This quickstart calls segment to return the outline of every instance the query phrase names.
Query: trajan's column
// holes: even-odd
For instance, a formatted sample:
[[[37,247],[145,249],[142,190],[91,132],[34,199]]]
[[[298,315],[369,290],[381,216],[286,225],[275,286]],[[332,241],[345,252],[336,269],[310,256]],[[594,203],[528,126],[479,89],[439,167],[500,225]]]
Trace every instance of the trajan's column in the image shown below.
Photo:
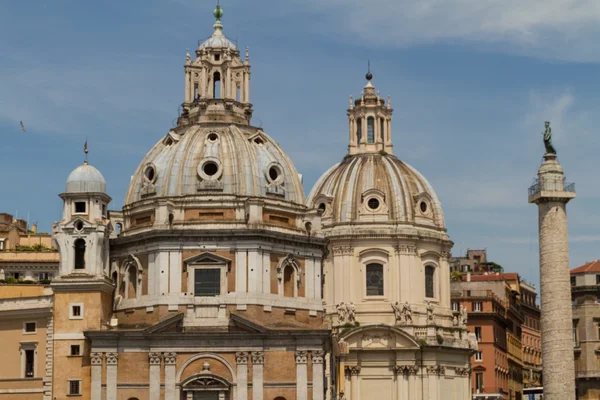
[[[575,400],[574,347],[572,331],[572,321],[568,234],[566,208],[567,202],[575,197],[574,184],[566,184],[563,169],[557,159],[556,152],[552,145],[550,123],[546,121],[546,130],[544,134],[544,142],[546,149],[536,182],[529,190],[529,203],[537,204],[539,212],[539,232],[541,319],[542,355],[544,382],[544,400]]]

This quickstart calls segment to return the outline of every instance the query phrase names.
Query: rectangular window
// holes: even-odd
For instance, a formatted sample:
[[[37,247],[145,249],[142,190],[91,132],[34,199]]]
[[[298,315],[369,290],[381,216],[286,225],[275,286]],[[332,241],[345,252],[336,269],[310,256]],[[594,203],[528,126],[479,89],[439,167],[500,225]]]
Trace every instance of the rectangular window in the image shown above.
[[[573,325],[572,332],[574,344],[574,347],[579,347],[578,339],[577,324],[574,320]]]
[[[480,327],[475,327],[475,335],[477,339],[478,342],[481,342],[482,338],[482,328]]]
[[[69,314],[69,318],[72,319],[83,319],[84,308],[83,303],[73,303],[75,304],[70,304]]]
[[[375,139],[374,130],[374,118],[372,117],[368,117],[367,120],[367,135],[368,143],[374,143]]]
[[[22,278],[21,274],[19,273],[21,272],[9,272],[7,275],[7,276],[12,277],[18,280]]]
[[[483,390],[483,373],[476,373],[476,389],[477,393],[481,393]]]
[[[194,279],[195,289],[195,296],[216,296],[220,295],[221,283],[220,269],[212,268],[210,269],[195,269]]]
[[[102,207],[102,217],[106,218],[107,216],[106,208],[106,204],[103,204]]]
[[[36,322],[25,322],[24,325],[24,332],[27,333],[35,333],[36,331]]]
[[[383,285],[384,281],[383,272],[383,265],[374,263],[367,265],[366,270],[366,296],[384,296],[384,289]]]
[[[435,296],[434,283],[434,277],[435,271],[433,267],[431,266],[426,266],[425,269],[425,293],[426,297],[430,298],[434,298]]]
[[[599,285],[600,283],[600,275],[596,275],[596,285]]]
[[[69,380],[69,390],[68,394],[71,395],[80,395],[81,393],[81,381],[79,380]]]
[[[28,378],[33,378],[34,376],[34,350],[32,349],[28,349],[30,350],[25,350],[25,377]]]
[[[48,272],[40,272],[42,273],[38,273],[38,279],[39,281],[46,280],[52,280],[53,276],[53,274]]]
[[[475,354],[475,361],[478,361],[479,362],[483,360],[482,351],[476,351]]]
[[[4,250],[4,239],[0,239],[0,250]]]
[[[473,302],[473,311],[476,312],[481,312],[482,310],[482,302]]]
[[[70,355],[73,356],[80,356],[81,354],[80,349],[80,345],[71,345],[70,348]]]
[[[452,309],[453,311],[457,311],[461,310],[459,308],[459,302],[453,301],[452,304]]]
[[[78,201],[74,203],[75,213],[78,214],[85,214],[86,212],[86,202]]]
[[[572,286],[575,286],[576,284],[576,278],[575,276],[571,276],[570,278],[570,282]]]

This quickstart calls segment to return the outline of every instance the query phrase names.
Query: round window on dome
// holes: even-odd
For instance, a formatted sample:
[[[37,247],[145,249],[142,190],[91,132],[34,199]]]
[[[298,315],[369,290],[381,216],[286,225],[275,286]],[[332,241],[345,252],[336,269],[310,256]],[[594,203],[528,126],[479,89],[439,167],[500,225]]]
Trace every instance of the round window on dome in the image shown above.
[[[370,198],[367,202],[367,204],[368,208],[372,210],[376,210],[378,209],[380,205],[380,201],[376,198]]]
[[[428,206],[426,202],[425,201],[421,201],[419,206],[422,213],[426,213],[428,209]]]
[[[318,207],[318,211],[321,213],[324,213],[326,209],[326,204],[324,203],[320,203]]]
[[[211,157],[206,159],[205,159],[199,163],[197,170],[198,174],[202,180],[217,180],[221,177],[222,173],[222,166],[219,160],[215,158]]]
[[[281,184],[283,179],[283,173],[282,169],[280,165],[275,163],[272,163],[267,167],[266,176],[269,182],[273,184]]]
[[[210,133],[208,136],[208,140],[211,142],[216,142],[219,138],[218,134],[214,133]]]
[[[145,168],[144,169],[144,175],[145,181],[152,183],[154,183],[157,177],[156,170],[155,166],[152,164],[147,164]]]

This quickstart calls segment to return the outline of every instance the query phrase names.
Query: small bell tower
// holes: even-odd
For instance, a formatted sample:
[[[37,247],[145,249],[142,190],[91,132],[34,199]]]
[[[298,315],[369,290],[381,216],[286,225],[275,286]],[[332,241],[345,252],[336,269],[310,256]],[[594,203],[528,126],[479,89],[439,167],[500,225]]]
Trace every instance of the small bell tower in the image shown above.
[[[249,51],[246,46],[244,61],[236,44],[224,36],[221,20],[224,14],[223,10],[218,4],[213,13],[216,20],[213,26],[214,30],[213,34],[203,42],[199,41],[195,54],[196,58],[192,60],[191,56],[188,50],[184,67],[185,75],[185,88],[183,110],[178,122],[179,126],[201,122],[218,121],[249,124],[252,114],[252,106],[250,102],[250,68]]]
[[[372,84],[373,75],[370,71],[370,64],[369,71],[366,75],[367,83],[359,99],[354,100],[350,95],[350,106],[347,112],[349,123],[349,140],[348,153],[351,155],[363,153],[383,152],[391,154],[393,149],[391,137],[391,128],[392,114],[391,101],[389,95],[386,104],[385,100],[381,98],[379,92],[376,93],[375,88]]]

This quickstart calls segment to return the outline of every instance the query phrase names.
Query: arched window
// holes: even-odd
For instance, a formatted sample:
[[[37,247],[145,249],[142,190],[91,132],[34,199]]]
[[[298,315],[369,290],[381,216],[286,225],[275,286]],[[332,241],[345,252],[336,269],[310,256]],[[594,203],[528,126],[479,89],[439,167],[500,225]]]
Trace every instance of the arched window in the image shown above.
[[[360,118],[356,120],[357,126],[357,143],[360,143],[362,138],[362,119]]]
[[[214,99],[218,99],[221,98],[221,76],[219,72],[215,72],[213,76],[213,95]]]
[[[434,298],[435,296],[434,285],[434,278],[435,268],[432,266],[426,266],[425,269],[425,293],[426,297],[430,298]]]
[[[279,396],[277,397],[275,397],[274,400],[287,400],[283,397]]]
[[[75,263],[74,268],[77,269],[85,269],[85,257],[86,245],[85,240],[80,238],[76,240],[74,244],[75,250]]]
[[[374,136],[375,138],[374,132],[374,128],[375,122],[374,117],[368,117],[367,120],[367,137],[368,143],[374,143]]]
[[[366,266],[366,296],[384,296],[384,284],[383,265],[378,263],[371,263]]]
[[[289,265],[285,267],[284,272],[284,297],[294,297],[295,293],[294,286],[294,280],[295,282],[294,275],[294,269],[292,265]]]
[[[385,121],[384,118],[380,118],[380,136],[382,141],[384,141]]]
[[[118,283],[118,272],[116,271],[115,270],[112,274],[111,278],[113,282],[113,283],[116,287]]]

